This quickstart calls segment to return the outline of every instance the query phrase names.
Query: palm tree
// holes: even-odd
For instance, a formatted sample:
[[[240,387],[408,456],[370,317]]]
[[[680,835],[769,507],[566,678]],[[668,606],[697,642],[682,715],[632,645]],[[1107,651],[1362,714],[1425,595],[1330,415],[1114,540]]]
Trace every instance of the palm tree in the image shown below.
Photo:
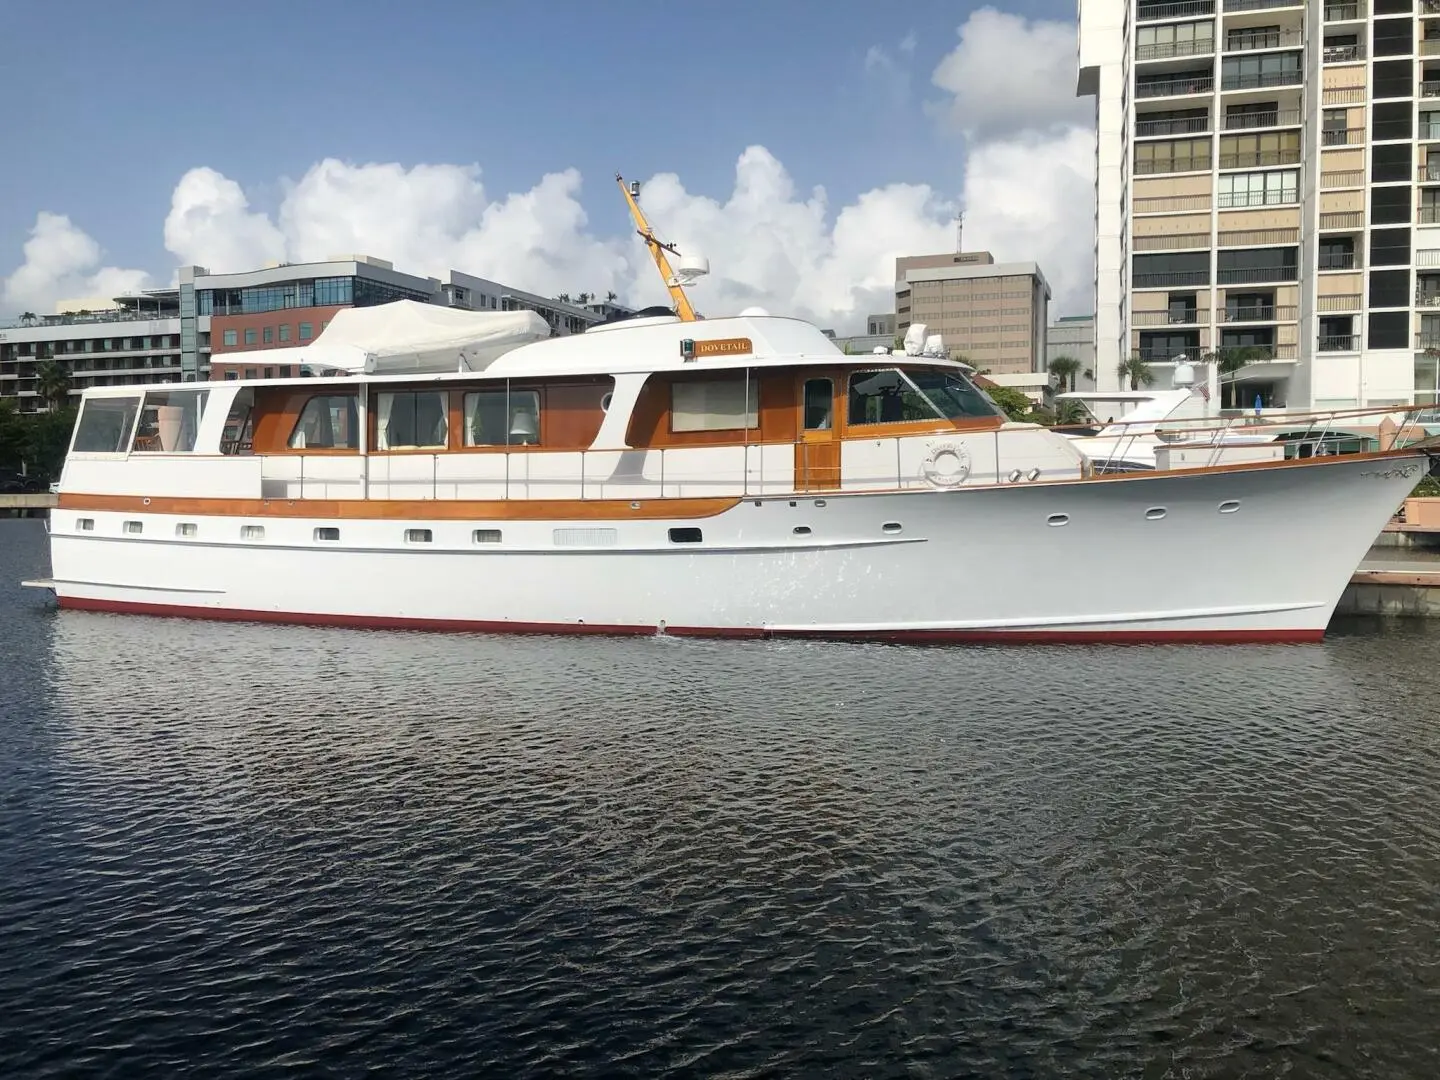
[[[606,298],[606,303],[612,303],[616,301],[619,295],[613,290],[611,291],[607,291]]]
[[[59,409],[64,407],[68,400],[71,379],[67,371],[54,359],[43,361],[36,369],[36,388],[39,395],[51,409]]]
[[[1068,387],[1069,392],[1074,392],[1076,388],[1076,379],[1081,366],[1079,361],[1067,355],[1060,355],[1049,361],[1048,370],[1058,389],[1064,391]]]
[[[591,300],[592,294],[583,291],[576,296],[575,301],[578,305],[584,306]]]
[[[20,320],[22,324],[27,326],[32,325],[37,321],[36,313],[29,311],[21,313]]]
[[[1256,345],[1224,347],[1204,355],[1202,360],[1215,363],[1222,382],[1230,388],[1231,403],[1228,408],[1237,408],[1235,378],[1239,371],[1249,363],[1260,362],[1271,359],[1271,352],[1267,347]]]
[[[566,303],[570,303],[570,294],[566,293],[561,293],[556,298],[559,302]]]
[[[1122,382],[1128,380],[1132,391],[1138,391],[1142,384],[1147,387],[1154,383],[1156,377],[1149,364],[1143,357],[1140,352],[1136,349],[1127,360],[1122,361],[1118,368],[1118,374]]]

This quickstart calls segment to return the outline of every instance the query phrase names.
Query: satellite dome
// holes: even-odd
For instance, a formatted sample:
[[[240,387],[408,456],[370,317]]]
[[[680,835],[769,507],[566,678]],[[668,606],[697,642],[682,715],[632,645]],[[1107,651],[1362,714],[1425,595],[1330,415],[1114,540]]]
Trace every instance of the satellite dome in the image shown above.
[[[762,307],[757,306],[753,306],[745,309],[740,312],[740,317],[765,317],[769,315],[768,311]]]

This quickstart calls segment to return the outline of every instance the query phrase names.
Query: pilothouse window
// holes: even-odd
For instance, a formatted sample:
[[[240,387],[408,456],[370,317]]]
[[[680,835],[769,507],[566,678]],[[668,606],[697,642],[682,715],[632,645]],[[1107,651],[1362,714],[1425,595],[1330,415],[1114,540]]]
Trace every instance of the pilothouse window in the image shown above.
[[[519,389],[468,392],[464,399],[464,445],[468,447],[516,445],[535,445],[540,443],[540,397],[538,391]]]
[[[128,449],[132,429],[141,404],[139,395],[132,397],[93,397],[85,400],[76,427],[72,451],[79,453],[123,453]]]
[[[996,417],[1000,412],[971,382],[958,372],[932,369],[902,369],[890,368],[853,373],[849,383],[848,424],[853,425],[898,423],[970,417]]]
[[[200,422],[209,394],[208,389],[151,391],[146,394],[132,449],[136,452],[161,452],[165,453],[190,452],[194,450]]]

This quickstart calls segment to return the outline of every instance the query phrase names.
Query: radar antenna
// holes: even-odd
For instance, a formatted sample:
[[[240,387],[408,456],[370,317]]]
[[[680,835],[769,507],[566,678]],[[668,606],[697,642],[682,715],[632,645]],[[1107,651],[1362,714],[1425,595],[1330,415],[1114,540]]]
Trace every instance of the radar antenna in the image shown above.
[[[674,303],[676,313],[682,321],[696,321],[697,317],[684,288],[696,278],[708,272],[708,261],[701,256],[683,257],[673,244],[666,244],[656,238],[638,203],[640,184],[634,181],[627,183],[618,172],[615,178],[626,201],[638,233],[644,240]],[[679,272],[672,270],[666,252],[676,256],[680,263]]]

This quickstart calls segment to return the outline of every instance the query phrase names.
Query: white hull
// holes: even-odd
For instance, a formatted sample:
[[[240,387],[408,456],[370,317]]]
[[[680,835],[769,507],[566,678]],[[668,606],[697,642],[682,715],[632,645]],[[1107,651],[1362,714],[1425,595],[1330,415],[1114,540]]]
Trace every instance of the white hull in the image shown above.
[[[874,494],[826,494],[746,499],[711,518],[577,521],[394,520],[285,516],[243,518],[61,508],[52,517],[53,586],[63,607],[171,615],[380,627],[558,632],[677,633],[725,636],[798,635],[923,640],[1312,640],[1320,638],[1351,575],[1390,515],[1423,473],[1427,458],[1417,455],[1337,457],[1270,467],[1119,477],[1104,480]],[[702,529],[701,543],[673,543],[670,528]],[[501,542],[474,542],[476,529],[501,530]],[[242,526],[264,525],[264,539],[241,540]],[[429,543],[407,543],[406,531],[431,529]],[[316,539],[318,527],[339,528],[339,542]],[[194,524],[194,536],[176,537],[180,524]]]

